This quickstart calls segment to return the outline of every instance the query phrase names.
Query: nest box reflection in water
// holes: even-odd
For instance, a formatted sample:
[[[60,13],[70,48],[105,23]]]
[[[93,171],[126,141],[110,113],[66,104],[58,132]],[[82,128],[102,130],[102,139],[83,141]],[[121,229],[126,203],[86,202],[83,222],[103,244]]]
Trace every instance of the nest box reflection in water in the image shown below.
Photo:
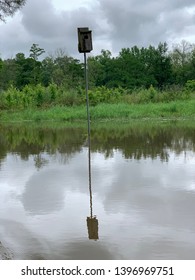
[[[87,221],[88,235],[89,239],[93,240],[97,240],[99,239],[98,234],[98,221],[96,217],[87,217]]]

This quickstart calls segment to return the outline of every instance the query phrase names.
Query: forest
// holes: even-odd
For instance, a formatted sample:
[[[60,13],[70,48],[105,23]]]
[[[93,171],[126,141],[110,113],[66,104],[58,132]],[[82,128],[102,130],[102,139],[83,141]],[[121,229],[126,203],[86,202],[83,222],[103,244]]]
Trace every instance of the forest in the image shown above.
[[[195,46],[184,40],[178,44],[174,45],[170,51],[167,42],[159,43],[157,47],[153,46],[143,47],[134,46],[130,48],[122,48],[117,56],[113,56],[109,50],[102,50],[100,54],[95,56],[88,55],[89,95],[91,105],[96,105],[100,103],[115,103],[121,101],[130,103],[165,102],[177,99],[187,99],[195,90]],[[84,64],[78,59],[67,55],[62,49],[58,49],[55,54],[45,55],[46,51],[37,44],[33,44],[30,49],[28,58],[24,53],[18,53],[15,57],[7,59],[0,59],[0,109],[21,109],[31,107],[47,107],[55,105],[65,105],[70,106],[84,104],[85,98]]]

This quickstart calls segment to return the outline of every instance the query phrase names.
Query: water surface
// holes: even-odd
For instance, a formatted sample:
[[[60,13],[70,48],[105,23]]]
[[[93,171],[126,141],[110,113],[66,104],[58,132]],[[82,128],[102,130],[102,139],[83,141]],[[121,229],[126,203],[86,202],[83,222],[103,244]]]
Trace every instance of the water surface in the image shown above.
[[[92,210],[90,207],[90,194],[88,184],[88,153],[86,127],[82,125],[66,127],[35,126],[31,124],[0,125],[0,241],[13,259],[195,259],[195,253],[195,140],[195,126],[187,123],[169,123],[151,124],[144,122],[134,124],[114,125],[110,123],[98,125],[92,124],[91,140],[92,144]],[[93,230],[96,238],[90,239],[89,230],[86,219],[90,214],[91,209],[99,222]],[[0,257],[3,258],[2,251]]]

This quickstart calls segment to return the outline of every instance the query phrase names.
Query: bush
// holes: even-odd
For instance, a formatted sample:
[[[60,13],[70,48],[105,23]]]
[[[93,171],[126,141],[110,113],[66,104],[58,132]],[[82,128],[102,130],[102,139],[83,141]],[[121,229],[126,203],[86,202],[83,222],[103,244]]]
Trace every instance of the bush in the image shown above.
[[[20,96],[20,93],[15,87],[11,86],[4,94],[3,92],[2,101],[3,105],[5,108],[6,109],[12,109],[20,107],[20,104],[21,100],[19,94]]]
[[[126,102],[132,104],[136,104],[153,103],[157,103],[162,102],[160,103],[165,103],[178,100],[185,100],[190,98],[190,92],[185,90],[185,89],[175,87],[169,88],[163,91],[158,91],[152,86],[151,85],[149,89],[136,89],[130,96],[128,95],[124,96],[123,99]]]
[[[195,92],[195,80],[188,80],[185,85],[185,89],[190,92]]]
[[[56,101],[59,96],[59,90],[56,84],[55,83],[51,83],[47,88],[47,103],[50,104],[55,104]]]
[[[60,105],[66,106],[70,106],[79,105],[82,103],[82,99],[81,96],[79,96],[78,92],[75,90],[64,90],[62,89],[61,95],[60,93],[57,103]]]
[[[43,108],[50,107],[55,105],[64,106],[73,106],[78,105],[85,104],[86,100],[86,95],[85,90],[80,88],[73,90],[68,90],[62,86],[60,87],[53,83],[51,83],[47,88],[39,84],[35,86],[31,85],[26,85],[21,91],[16,88],[12,86],[6,91],[0,92],[0,109],[10,109],[19,110],[27,108]],[[157,103],[166,103],[172,101],[189,99],[191,95],[191,92],[195,91],[195,81],[193,80],[187,82],[184,88],[173,87],[165,89],[164,91],[158,91],[152,85],[147,89],[143,88],[135,89],[130,91],[130,90],[122,88],[115,88],[111,89],[104,86],[91,89],[88,92],[90,105],[95,106],[101,103],[121,103],[134,104]]]
[[[111,89],[107,88],[104,86],[100,87],[93,88],[93,89],[88,91],[90,105],[94,106],[100,103],[115,103],[119,101],[121,94],[121,89],[119,88]],[[85,98],[86,99],[84,90],[82,96],[84,102]]]

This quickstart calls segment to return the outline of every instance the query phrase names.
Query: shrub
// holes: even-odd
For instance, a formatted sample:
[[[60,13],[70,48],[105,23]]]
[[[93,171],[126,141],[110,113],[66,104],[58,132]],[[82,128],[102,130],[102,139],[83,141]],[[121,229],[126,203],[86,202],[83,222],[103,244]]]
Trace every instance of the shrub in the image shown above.
[[[35,92],[35,96],[36,104],[37,107],[41,107],[43,104],[45,100],[44,101],[45,97],[45,91],[46,91],[45,87],[44,87],[40,84],[39,84],[34,88]]]
[[[60,105],[69,106],[80,105],[82,102],[82,98],[78,93],[76,90],[69,90],[61,89],[61,94],[60,94],[58,99],[57,102]]]
[[[86,100],[86,94],[84,89],[78,88],[73,90],[69,90],[62,86],[58,86],[52,82],[47,88],[39,84],[35,86],[31,85],[26,85],[21,91],[12,86],[7,90],[0,93],[0,109],[13,109],[36,108],[34,107],[43,108],[55,105],[64,106],[72,106],[85,104]],[[195,93],[195,79],[187,82],[184,88],[173,87],[167,88],[160,92],[151,85],[148,89],[142,88],[135,89],[130,91],[130,90],[122,88],[106,88],[105,86],[92,88],[88,92],[90,105],[95,106],[102,103],[121,103],[134,104],[157,103],[166,103],[172,101],[189,99],[193,90]]]
[[[121,94],[121,89],[119,88],[111,89],[107,88],[104,86],[100,87],[93,88],[93,89],[88,91],[90,105],[94,106],[100,103],[114,103],[118,101],[119,101]],[[85,94],[83,91],[83,99],[85,99],[84,94]]]
[[[48,99],[48,103],[51,103],[49,104],[55,103],[57,98],[58,98],[59,94],[59,90],[56,84],[55,83],[51,83],[47,88]]]
[[[185,89],[188,91],[193,92],[195,92],[195,80],[188,80],[185,85]]]

